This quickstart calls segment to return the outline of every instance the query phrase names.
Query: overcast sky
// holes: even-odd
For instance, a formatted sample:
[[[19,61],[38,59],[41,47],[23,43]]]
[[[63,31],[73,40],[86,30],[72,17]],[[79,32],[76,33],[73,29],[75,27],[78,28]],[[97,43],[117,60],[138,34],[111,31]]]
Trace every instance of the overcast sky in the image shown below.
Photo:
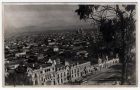
[[[75,10],[79,7],[76,5],[5,5],[4,8],[4,29],[9,32],[12,32],[14,30],[19,31],[23,29],[21,28],[32,27],[40,27],[48,29],[58,29],[71,28],[71,27],[75,28],[89,26],[89,23],[88,23],[84,21],[79,20],[79,18],[75,12]]]

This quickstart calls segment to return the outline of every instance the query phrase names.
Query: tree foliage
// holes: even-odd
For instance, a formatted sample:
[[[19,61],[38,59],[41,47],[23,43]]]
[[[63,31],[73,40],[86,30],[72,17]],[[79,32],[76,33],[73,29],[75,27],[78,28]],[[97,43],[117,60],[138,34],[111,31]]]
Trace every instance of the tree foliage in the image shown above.
[[[122,63],[123,68],[122,69],[122,84],[125,84],[125,81],[127,81],[127,76],[128,78],[127,71],[127,65],[129,61],[132,61],[132,56],[133,58],[134,54],[132,54],[131,50],[135,48],[135,21],[136,23],[135,16],[136,11],[135,9],[135,5],[79,5],[79,8],[75,11],[79,16],[81,20],[85,20],[89,19],[97,25],[99,30],[102,32],[104,39],[105,42],[103,42],[105,47],[109,50],[109,48],[112,48],[113,51],[119,53],[119,56]]]

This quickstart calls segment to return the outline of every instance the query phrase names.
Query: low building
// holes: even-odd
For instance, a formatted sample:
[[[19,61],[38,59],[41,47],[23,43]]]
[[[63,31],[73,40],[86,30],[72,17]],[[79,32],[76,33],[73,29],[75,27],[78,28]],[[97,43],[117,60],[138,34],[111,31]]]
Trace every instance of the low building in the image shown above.
[[[41,67],[37,69],[27,68],[28,77],[29,75],[32,79],[31,78],[33,85],[52,85],[53,83],[52,79],[53,80],[52,76],[53,77],[55,69],[55,67],[52,63],[52,65],[44,65]]]
[[[82,62],[81,60],[80,62],[76,61],[65,61],[65,63],[63,64],[59,63],[58,65],[55,60],[48,59],[50,60],[48,61],[52,64],[51,65],[43,64],[45,65],[40,65],[40,68],[35,69],[29,68],[27,70],[28,76],[31,76],[32,79],[31,79],[33,83],[33,85],[60,85],[65,84],[71,82],[75,82],[77,80],[82,80],[83,77],[89,74],[93,73],[93,71],[97,71],[102,69],[103,68],[107,68],[115,64],[119,63],[119,58],[117,58],[109,60],[104,60],[104,62],[101,61],[103,60],[99,58],[99,63],[93,66],[92,66],[90,61]],[[95,70],[96,69],[98,70]]]
[[[119,58],[114,58],[110,60],[108,60],[108,59],[101,63],[98,63],[98,69],[100,70],[104,68],[107,68],[111,66],[119,63]],[[100,59],[97,61],[101,62],[103,60]]]
[[[25,56],[26,54],[26,52],[22,52],[20,53],[16,53],[15,56],[18,57]]]
[[[80,64],[76,63],[74,64],[70,64],[68,61],[66,65],[65,63],[65,65],[52,63],[52,65],[50,66],[46,66],[48,67],[41,68],[34,70],[32,68],[28,68],[27,71],[28,75],[31,76],[33,84],[34,85],[59,85],[64,84],[69,82],[73,82],[78,79],[84,77],[82,76],[86,76],[89,72],[90,74],[90,69],[89,67],[91,66],[90,62],[85,62]]]
[[[88,74],[92,72],[90,71],[91,63],[89,62],[84,62],[84,63],[73,65],[72,65],[70,70],[71,76],[71,81],[73,82],[77,80],[77,79],[81,79],[82,77],[87,75]]]
[[[56,46],[54,46],[53,50],[54,52],[58,52],[59,50],[60,49]]]

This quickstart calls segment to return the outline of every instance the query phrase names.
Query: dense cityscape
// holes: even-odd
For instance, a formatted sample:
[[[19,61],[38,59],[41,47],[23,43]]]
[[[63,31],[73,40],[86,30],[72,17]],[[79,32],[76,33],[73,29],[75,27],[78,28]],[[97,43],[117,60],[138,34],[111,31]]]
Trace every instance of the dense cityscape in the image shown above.
[[[64,31],[40,33],[33,33],[32,36],[30,32],[30,37],[27,32],[23,35],[19,36],[14,36],[5,42],[5,74],[7,81],[11,78],[9,77],[15,77],[13,80],[5,83],[8,84],[11,82],[19,84],[28,84],[28,83],[36,85],[47,85],[47,82],[50,86],[50,84],[55,85],[55,82],[53,84],[49,82],[52,77],[54,77],[51,73],[53,73],[51,69],[53,68],[54,69],[58,71],[55,71],[55,72],[59,71],[59,69],[64,69],[66,70],[66,74],[69,74],[74,71],[68,71],[66,66],[68,65],[69,67],[73,65],[74,68],[77,65],[82,65],[83,70],[81,69],[80,69],[83,74],[84,71],[84,75],[82,74],[78,77],[73,76],[71,77],[75,77],[74,79],[70,79],[71,75],[66,77],[70,81],[65,80],[58,82],[56,82],[56,84],[63,84],[73,82],[74,83],[78,79],[87,74],[93,73],[94,71],[99,70],[100,63],[104,63],[110,60],[114,59],[114,61],[112,62],[108,64],[109,66],[104,66],[104,68],[113,65],[113,62],[116,63],[120,62],[115,60],[118,60],[116,54],[108,57],[107,54],[105,57],[105,54],[101,53],[97,57],[93,56],[91,49],[92,43],[94,43],[99,42],[96,40],[102,39],[98,37],[102,37],[101,33],[97,32],[96,33],[91,30],[86,31],[81,28],[77,30],[68,32]],[[31,79],[36,76],[30,71],[39,70],[38,73],[45,73],[40,70],[44,70],[45,68],[49,73],[46,73],[46,78],[45,80],[41,82],[45,82],[46,83],[37,82],[33,82]],[[22,81],[16,81],[16,77],[19,80],[24,77],[26,78],[23,78],[28,80],[26,81],[27,80]],[[15,74],[21,74],[21,77],[17,75]],[[75,68],[75,74],[77,71]],[[65,78],[64,75],[63,78]]]
[[[27,85],[35,86],[36,85],[40,86],[55,85],[116,85],[114,86],[123,85],[136,85],[136,34],[135,15],[136,11],[135,9],[135,5],[5,5],[5,19],[4,53],[4,83],[6,86]]]

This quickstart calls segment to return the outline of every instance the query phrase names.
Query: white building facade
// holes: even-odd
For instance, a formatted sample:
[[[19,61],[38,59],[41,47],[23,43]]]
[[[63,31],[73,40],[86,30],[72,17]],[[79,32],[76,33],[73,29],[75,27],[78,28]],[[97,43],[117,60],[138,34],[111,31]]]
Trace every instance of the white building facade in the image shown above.
[[[53,64],[50,66],[44,68],[36,69],[38,70],[33,70],[30,68],[27,69],[28,76],[31,76],[32,79],[31,79],[33,83],[33,85],[60,85],[65,84],[69,82],[75,82],[77,80],[81,80],[83,76],[85,76],[94,72],[95,70],[94,66],[95,68],[96,66],[97,70],[102,70],[103,68],[107,68],[115,64],[119,63],[119,58],[115,58],[115,59],[104,61],[106,62],[99,63],[95,65],[91,65],[90,61],[79,64],[78,63],[74,64],[68,64],[68,63],[64,65],[59,66],[59,67],[55,64]]]
[[[90,73],[91,70],[90,69],[91,63],[89,62],[84,62],[86,63],[78,64],[68,65],[64,66],[64,65],[60,67],[56,67],[58,66],[54,64],[51,64],[53,65],[45,68],[41,68],[36,70],[33,70],[30,68],[27,69],[28,75],[29,77],[30,75],[32,79],[31,79],[33,83],[33,85],[59,85],[64,84],[69,82],[73,82],[78,79],[79,79],[83,76],[85,76]]]

